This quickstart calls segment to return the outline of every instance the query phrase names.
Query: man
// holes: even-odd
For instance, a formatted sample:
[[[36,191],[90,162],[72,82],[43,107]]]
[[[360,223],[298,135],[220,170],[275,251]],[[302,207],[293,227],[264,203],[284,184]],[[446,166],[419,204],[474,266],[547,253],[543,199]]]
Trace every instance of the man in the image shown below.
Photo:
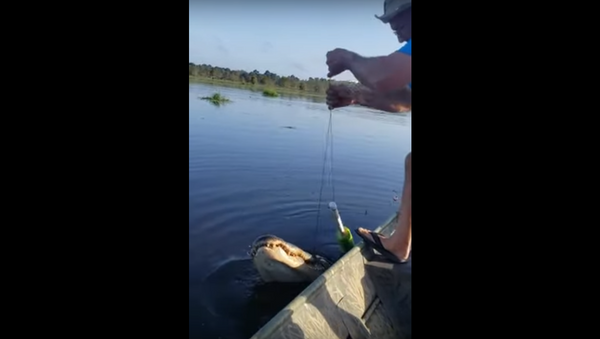
[[[366,58],[350,51],[338,48],[327,53],[328,77],[333,77],[347,70],[351,71],[362,86],[355,87],[346,85],[332,85],[327,92],[327,104],[332,108],[336,108],[356,104],[390,112],[401,112],[411,109],[411,0],[385,0],[384,7],[384,14],[376,17],[386,24],[390,24],[391,28],[397,36],[400,43],[407,42],[399,50],[387,56]],[[362,239],[391,261],[402,264],[408,260],[411,249],[411,152],[405,157],[405,180],[400,205],[398,223],[394,232],[389,238],[361,228],[355,231]]]

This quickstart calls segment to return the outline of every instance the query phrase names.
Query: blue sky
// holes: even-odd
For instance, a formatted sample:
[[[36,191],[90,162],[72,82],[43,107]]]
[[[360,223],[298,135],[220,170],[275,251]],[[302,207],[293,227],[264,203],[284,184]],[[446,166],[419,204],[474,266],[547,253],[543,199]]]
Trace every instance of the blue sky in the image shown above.
[[[325,56],[328,51],[337,48],[345,48],[365,56],[375,56],[386,55],[398,49],[400,45],[390,28],[373,16],[383,14],[383,0],[189,0],[189,61],[236,69],[251,71],[255,69],[261,72],[267,70],[280,75],[293,75],[305,79],[309,77],[326,77],[327,71]],[[345,72],[335,78],[341,80],[354,80],[350,72]]]

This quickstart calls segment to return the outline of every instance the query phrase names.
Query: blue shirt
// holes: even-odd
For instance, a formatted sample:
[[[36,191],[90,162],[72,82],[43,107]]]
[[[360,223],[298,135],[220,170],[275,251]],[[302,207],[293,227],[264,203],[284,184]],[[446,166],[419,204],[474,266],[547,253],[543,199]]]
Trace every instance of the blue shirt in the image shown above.
[[[397,51],[403,53],[404,53],[410,56],[411,56],[411,43],[412,39],[408,40],[406,44]],[[412,88],[412,83],[409,83],[409,88],[413,89]]]

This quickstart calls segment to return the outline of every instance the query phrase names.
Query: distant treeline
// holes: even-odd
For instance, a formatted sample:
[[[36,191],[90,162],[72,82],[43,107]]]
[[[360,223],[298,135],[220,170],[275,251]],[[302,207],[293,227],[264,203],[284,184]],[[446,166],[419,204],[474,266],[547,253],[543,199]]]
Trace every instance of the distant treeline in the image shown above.
[[[189,75],[202,78],[235,82],[244,85],[262,85],[266,87],[277,87],[296,91],[300,91],[308,93],[324,94],[329,85],[328,79],[322,78],[310,78],[307,80],[301,80],[293,75],[287,76],[280,76],[267,70],[263,74],[256,70],[250,72],[239,70],[233,70],[205,64],[197,65],[193,63],[189,63]],[[333,81],[332,82],[338,83],[341,81]]]

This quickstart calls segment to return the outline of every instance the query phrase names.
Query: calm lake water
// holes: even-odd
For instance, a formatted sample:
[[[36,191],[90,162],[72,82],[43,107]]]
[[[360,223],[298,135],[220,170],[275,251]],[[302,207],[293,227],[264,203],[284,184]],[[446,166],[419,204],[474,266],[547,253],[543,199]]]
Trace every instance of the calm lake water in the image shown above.
[[[265,98],[259,92],[189,83],[189,322],[190,338],[214,338],[247,339],[293,298],[304,286],[262,286],[247,255],[248,247],[256,237],[268,233],[274,234],[310,252],[322,254],[335,260],[340,256],[335,239],[335,227],[326,206],[332,200],[331,185],[324,186],[319,229],[317,231],[317,212],[329,111],[324,103],[316,99],[282,98]],[[402,188],[403,160],[411,148],[410,115],[387,114],[356,107],[333,111],[335,198],[344,223],[352,229],[359,227],[376,228],[398,209],[398,202],[393,199]],[[219,92],[231,99],[231,103],[218,107],[198,98]]]

